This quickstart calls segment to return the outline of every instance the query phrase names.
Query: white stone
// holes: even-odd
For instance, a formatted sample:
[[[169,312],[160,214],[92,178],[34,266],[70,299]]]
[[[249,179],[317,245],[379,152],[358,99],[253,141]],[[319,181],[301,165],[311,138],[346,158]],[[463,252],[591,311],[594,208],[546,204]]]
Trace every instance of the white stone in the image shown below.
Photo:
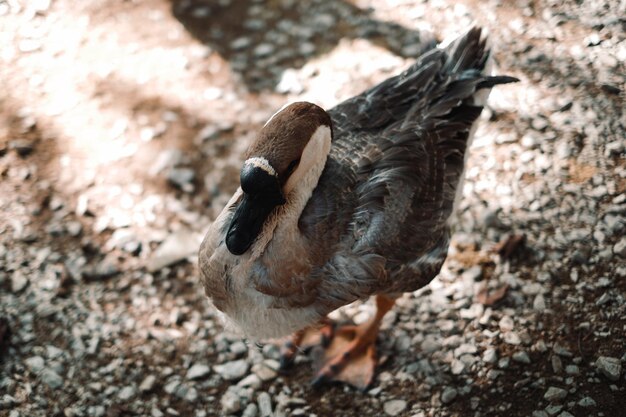
[[[187,371],[186,378],[191,380],[195,379],[199,379],[204,377],[208,375],[211,371],[211,369],[208,365],[204,364],[195,364]]]
[[[258,45],[254,50],[254,55],[258,57],[264,57],[269,55],[273,53],[274,51],[274,47],[272,44],[265,43]]]
[[[622,237],[613,247],[613,252],[617,255],[623,258],[626,258],[626,237]]]
[[[242,404],[241,399],[235,390],[228,389],[222,396],[220,400],[221,407],[224,414],[233,414],[239,412],[242,408]]]
[[[219,365],[215,365],[213,369],[217,373],[224,379],[229,381],[232,380],[236,380],[242,378],[247,372],[249,368],[248,362],[244,360],[236,360]]]
[[[259,389],[262,385],[262,380],[255,374],[251,374],[240,380],[237,384],[237,386],[244,387],[249,387],[255,389]]]
[[[62,377],[55,372],[50,369],[44,369],[40,376],[42,381],[52,389],[57,389],[62,387],[64,382]]]
[[[487,363],[492,364],[496,362],[497,360],[497,352],[494,348],[489,348],[484,351],[482,358],[483,361]]]
[[[549,387],[545,394],[544,395],[544,399],[551,402],[557,402],[563,400],[567,395],[567,391],[563,389],[556,387]]]
[[[612,381],[618,381],[622,370],[620,361],[616,358],[603,356],[600,356],[597,360],[595,364],[598,370],[607,378]]]
[[[18,293],[20,292],[28,285],[29,281],[27,277],[20,271],[16,271],[12,274],[11,281],[11,291],[14,293]]]
[[[546,305],[544,296],[541,294],[537,294],[533,302],[533,308],[538,311],[543,311],[546,309]]]
[[[513,353],[512,358],[515,362],[527,364],[530,364],[531,362],[530,358],[527,352],[523,351],[520,351]]]
[[[136,388],[133,386],[125,386],[119,391],[118,395],[117,395],[119,399],[123,401],[127,401],[134,397],[136,394]]]
[[[45,365],[43,357],[37,356],[36,356],[25,359],[25,363],[30,370],[32,372],[36,374],[42,371]]]
[[[272,403],[270,395],[266,392],[260,392],[257,398],[257,403],[259,408],[260,416],[263,417],[270,417],[273,415],[272,408]]]
[[[406,400],[396,399],[385,402],[383,407],[386,414],[390,416],[397,416],[405,410],[407,406]]]
[[[153,389],[156,382],[156,377],[153,375],[148,375],[148,376],[144,378],[139,387],[139,390],[143,392],[148,392],[152,390]]]

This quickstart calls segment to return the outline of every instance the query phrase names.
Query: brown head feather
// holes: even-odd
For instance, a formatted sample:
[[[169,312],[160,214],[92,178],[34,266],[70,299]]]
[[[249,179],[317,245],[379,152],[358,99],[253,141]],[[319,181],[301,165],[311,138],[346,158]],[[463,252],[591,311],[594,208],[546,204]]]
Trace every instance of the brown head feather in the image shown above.
[[[263,128],[256,139],[245,154],[245,159],[256,157],[261,157],[266,159],[276,171],[280,182],[284,183],[290,175],[289,167],[292,162],[299,160],[306,145],[318,127],[324,125],[332,128],[332,123],[330,117],[325,110],[314,104],[306,102],[296,102],[288,106],[275,115]]]

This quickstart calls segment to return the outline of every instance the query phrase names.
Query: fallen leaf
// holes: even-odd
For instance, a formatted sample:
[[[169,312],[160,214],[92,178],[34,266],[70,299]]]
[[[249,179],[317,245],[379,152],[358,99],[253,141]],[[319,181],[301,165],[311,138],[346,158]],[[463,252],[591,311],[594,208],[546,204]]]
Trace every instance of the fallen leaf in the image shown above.
[[[466,250],[468,251],[458,252],[449,256],[449,259],[455,260],[465,267],[469,267],[477,265],[484,265],[493,264],[493,260],[487,253],[470,250]]]
[[[525,242],[526,238],[524,234],[518,234],[516,235],[510,235],[509,237],[495,245],[492,250],[500,255],[504,259],[509,259],[518,249],[522,248]]]
[[[489,292],[489,289],[485,286],[477,293],[475,298],[478,303],[488,306],[490,306],[496,303],[503,298],[504,298],[509,287],[508,284],[505,284],[499,288]]]

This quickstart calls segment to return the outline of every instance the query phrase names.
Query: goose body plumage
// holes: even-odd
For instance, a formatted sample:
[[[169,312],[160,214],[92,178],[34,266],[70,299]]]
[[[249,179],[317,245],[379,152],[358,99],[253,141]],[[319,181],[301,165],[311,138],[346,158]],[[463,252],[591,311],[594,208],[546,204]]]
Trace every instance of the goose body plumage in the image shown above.
[[[320,126],[307,146],[316,146],[314,155],[326,154],[305,173],[284,206],[279,206],[270,214],[259,235],[248,251],[237,257],[229,252],[224,242],[227,228],[243,192],[240,188],[214,223],[200,248],[199,265],[206,292],[217,308],[251,337],[260,338],[283,336],[312,324],[339,307],[375,294],[395,294],[416,290],[426,285],[438,274],[447,254],[450,236],[449,220],[459,196],[469,143],[489,89],[495,85],[516,81],[510,77],[487,75],[485,69],[490,54],[480,29],[473,28],[444,48],[434,48],[420,57],[406,71],[328,110],[333,127]],[[294,109],[307,109],[306,104],[296,104]],[[324,141],[324,132],[333,139]]]

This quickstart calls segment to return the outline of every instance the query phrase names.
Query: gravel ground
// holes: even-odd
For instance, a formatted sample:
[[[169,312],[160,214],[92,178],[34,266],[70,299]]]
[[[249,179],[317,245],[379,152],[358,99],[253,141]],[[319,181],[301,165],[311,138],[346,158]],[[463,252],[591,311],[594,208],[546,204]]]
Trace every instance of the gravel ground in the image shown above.
[[[626,187],[624,94],[626,47],[624,1],[493,0],[271,1],[150,0],[85,2],[66,0],[0,0],[0,416],[366,416],[621,416],[626,405]],[[386,319],[379,345],[381,361],[374,385],[366,394],[341,385],[313,391],[309,386],[311,358],[301,354],[292,373],[277,373],[277,343],[252,344],[221,325],[198,284],[194,263],[199,240],[236,186],[241,155],[263,121],[287,101],[305,98],[328,107],[407,67],[433,32],[440,39],[460,31],[474,20],[491,31],[498,73],[518,76],[522,82],[494,90],[471,151],[465,187],[449,258],[439,277],[428,288],[404,296]],[[337,319],[365,320],[373,306],[363,302],[336,312]]]

